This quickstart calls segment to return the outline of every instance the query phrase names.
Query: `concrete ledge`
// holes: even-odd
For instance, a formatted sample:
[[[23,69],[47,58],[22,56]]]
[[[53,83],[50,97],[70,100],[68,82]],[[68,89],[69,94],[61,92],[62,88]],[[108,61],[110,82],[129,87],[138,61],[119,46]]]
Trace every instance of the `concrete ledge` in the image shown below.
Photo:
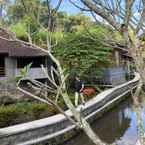
[[[0,129],[0,141],[2,145],[26,145],[35,144],[40,142],[47,141],[50,145],[54,144],[52,145],[58,144],[58,140],[63,142],[64,141],[70,138],[77,131],[74,131],[75,126],[61,114],[57,114],[57,115],[42,119],[26,123],[12,126]],[[137,73],[135,77],[133,80],[123,84],[107,90],[99,94],[95,97],[87,102],[85,106],[78,106],[77,111],[78,109],[79,112],[81,107],[83,108],[82,114],[90,121],[92,121],[96,118],[95,116],[100,113],[108,107],[113,104],[118,100],[122,99],[125,94],[126,94],[136,87],[137,83],[140,77]],[[72,114],[69,110],[65,112],[69,115],[72,116]],[[68,132],[72,132],[70,133],[68,135]]]

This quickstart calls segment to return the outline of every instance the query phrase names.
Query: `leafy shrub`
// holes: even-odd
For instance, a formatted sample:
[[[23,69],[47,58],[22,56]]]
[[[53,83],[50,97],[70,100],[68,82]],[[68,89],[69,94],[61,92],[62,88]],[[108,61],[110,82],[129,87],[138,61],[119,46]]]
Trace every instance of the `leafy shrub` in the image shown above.
[[[47,104],[37,103],[29,103],[25,102],[23,103],[18,103],[14,105],[5,106],[1,106],[0,109],[0,127],[3,127],[25,122],[34,120],[43,118],[52,115],[56,114],[57,110],[51,106],[45,105]]]
[[[111,59],[109,59],[110,55],[112,49],[108,47],[104,46],[104,45],[100,40],[101,38],[101,41],[104,37],[104,33],[105,34],[110,31],[108,30],[103,27],[99,26],[94,26],[96,27],[91,27],[88,31],[84,29],[84,30],[74,33],[67,33],[63,38],[58,44],[58,46],[54,49],[54,53],[58,59],[59,59],[62,64],[64,68],[66,68],[69,73],[72,74],[72,73],[75,74],[79,75],[88,82],[90,80],[90,76],[93,79],[97,78],[101,75],[102,69],[103,68],[110,64],[111,64]]]
[[[11,28],[10,28],[13,33],[15,33],[18,38],[25,41],[28,41],[27,29],[25,24],[19,23],[16,24],[11,26]]]
[[[7,107],[0,107],[0,127],[9,126],[11,123],[14,124],[16,123],[16,119],[20,114],[20,112],[18,111],[16,106],[11,106]]]
[[[32,112],[32,115],[34,119],[43,118],[43,116],[47,116],[48,115],[48,111],[51,115],[56,114],[56,112],[57,112],[55,108],[51,107],[47,107],[49,106],[45,104],[41,105],[43,104],[34,104],[31,109],[30,112]]]
[[[62,39],[64,34],[60,32],[48,32],[42,29],[39,29],[39,31],[35,33],[34,34],[32,38],[33,38],[34,43],[44,48],[47,48],[47,36],[48,38],[51,42],[52,45],[57,42],[61,40]]]

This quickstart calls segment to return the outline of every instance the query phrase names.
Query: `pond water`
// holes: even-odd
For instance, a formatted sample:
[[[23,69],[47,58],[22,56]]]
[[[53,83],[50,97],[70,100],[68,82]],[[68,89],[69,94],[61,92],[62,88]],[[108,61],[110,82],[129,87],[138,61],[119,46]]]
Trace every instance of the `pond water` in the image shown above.
[[[136,114],[133,110],[133,106],[131,102],[132,101],[128,99],[122,102],[111,110],[103,115],[101,118],[96,120],[92,125],[93,128],[96,133],[100,138],[103,141],[108,144],[116,143],[116,145],[135,145],[135,143],[137,139],[137,131],[136,118]],[[81,133],[75,137],[68,142],[67,142],[63,145],[93,145],[93,144],[84,133]],[[142,122],[144,130],[145,128],[145,104],[143,104],[142,107],[142,111],[141,116],[142,114]]]

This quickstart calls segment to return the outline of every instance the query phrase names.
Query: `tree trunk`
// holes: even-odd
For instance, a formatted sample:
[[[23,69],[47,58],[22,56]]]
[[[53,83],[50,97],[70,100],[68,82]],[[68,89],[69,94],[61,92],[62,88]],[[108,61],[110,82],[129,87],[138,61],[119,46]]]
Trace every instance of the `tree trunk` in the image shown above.
[[[62,82],[61,83],[63,84],[62,89],[62,90],[61,94],[65,102],[65,103],[72,113],[74,117],[79,124],[80,128],[83,129],[86,134],[92,141],[95,145],[105,145],[105,144],[101,142],[101,141],[94,132],[91,128],[87,121],[81,116],[80,112],[78,112],[72,103],[66,90],[66,86],[65,82],[63,82],[64,78],[63,71],[59,62],[49,51],[48,53],[50,57],[57,66],[58,71],[60,74],[60,78]]]
[[[83,129],[86,134],[92,141],[95,145],[105,145],[105,144],[101,142],[101,141],[94,132],[88,123],[81,115],[76,109],[70,100],[68,94],[66,93],[63,94],[62,92],[62,95],[64,99],[65,103],[67,106],[71,111],[74,117],[77,121],[78,122],[81,129]]]
[[[2,15],[3,11],[3,4],[0,4],[0,25],[2,25],[3,13]]]
[[[134,104],[138,106],[139,104],[139,97],[142,89],[143,83],[141,77],[140,80],[138,84],[137,88],[133,96],[132,96]]]
[[[136,117],[137,127],[137,133],[138,137],[136,145],[140,144],[141,145],[145,145],[144,131],[142,124],[142,120],[141,116],[142,110],[141,106],[135,106]]]

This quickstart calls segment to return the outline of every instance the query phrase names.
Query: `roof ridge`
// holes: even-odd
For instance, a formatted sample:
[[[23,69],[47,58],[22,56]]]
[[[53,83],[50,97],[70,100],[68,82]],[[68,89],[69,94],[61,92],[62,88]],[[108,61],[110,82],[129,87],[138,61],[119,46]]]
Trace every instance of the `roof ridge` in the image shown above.
[[[0,27],[0,31],[3,32],[8,35],[9,39],[11,40],[16,38],[16,37],[15,33],[14,33],[9,30],[7,29],[9,28],[4,28]]]
[[[11,42],[20,42],[20,44],[22,44],[23,46],[23,44],[30,47],[31,49],[40,50],[44,52],[43,50],[44,49],[34,44],[32,44],[28,42],[26,42],[22,40],[16,38],[14,39],[10,39],[0,36],[0,40],[1,39]],[[45,50],[45,52],[46,52],[46,51]]]
[[[4,31],[4,33],[5,31],[7,35],[8,33],[9,37],[10,35],[12,39],[7,38],[2,36],[0,36],[0,38],[11,42],[19,42],[24,44],[32,48],[33,49],[37,49],[42,51],[42,50],[44,49],[36,45],[29,42],[24,41],[17,38],[15,34],[16,33],[14,33],[10,31],[6,28],[4,28],[0,27],[0,30]],[[43,52],[44,52],[45,51],[43,51]]]
[[[10,56],[34,56],[32,57],[37,56],[48,56],[48,51],[34,44],[32,44],[28,42],[26,42],[22,40],[18,39],[15,37],[10,37],[8,32],[4,32],[3,34],[4,29],[1,29],[0,27],[0,30],[2,30],[0,34],[1,45],[2,44],[4,43],[5,44],[0,46],[2,46],[0,49],[1,51],[0,52],[4,52],[3,51],[7,49],[5,48],[9,49],[7,51],[7,54],[8,52]],[[19,48],[21,49],[18,49]]]

